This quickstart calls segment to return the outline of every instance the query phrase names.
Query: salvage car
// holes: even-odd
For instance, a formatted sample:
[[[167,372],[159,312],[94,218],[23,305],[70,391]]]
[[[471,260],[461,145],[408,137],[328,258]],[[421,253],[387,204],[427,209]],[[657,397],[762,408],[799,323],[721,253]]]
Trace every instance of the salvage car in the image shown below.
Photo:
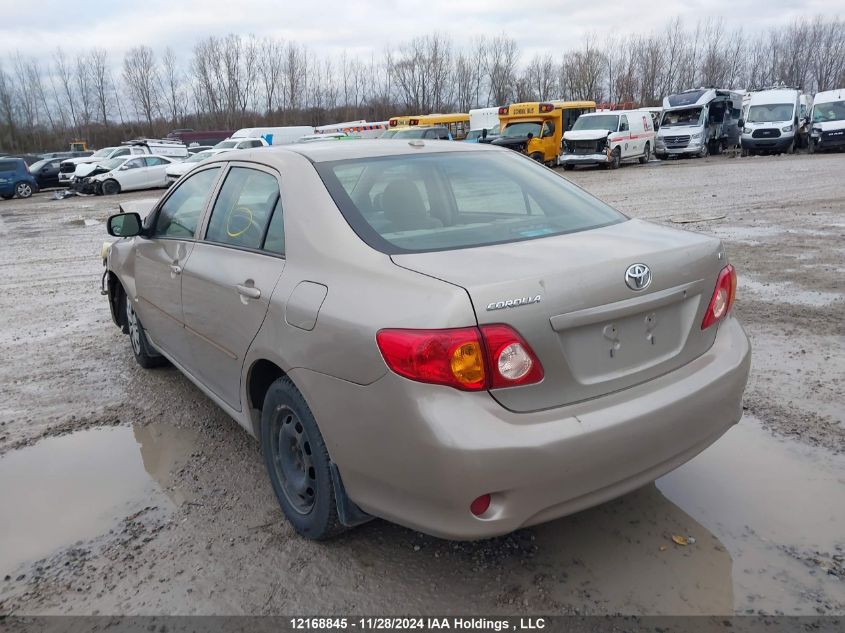
[[[286,518],[301,535],[320,540],[376,516],[450,540],[491,537],[570,514],[637,489],[686,462],[715,441],[740,419],[750,360],[750,343],[732,312],[737,276],[719,239],[628,218],[527,157],[489,145],[415,140],[301,144],[221,154],[202,162],[175,184],[145,217],[125,211],[109,218],[107,228],[117,239],[108,250],[103,280],[113,321],[128,335],[132,354],[143,368],[171,362],[238,423],[259,439],[270,481]]]
[[[31,174],[26,162],[22,158],[14,157],[0,157],[0,197],[6,200],[12,199],[16,196],[20,198],[29,198],[33,193],[38,191],[39,187],[36,178]]]
[[[88,176],[75,183],[74,187],[82,193],[94,193],[100,195],[113,195],[126,191],[168,187],[166,169],[176,161],[165,156],[153,156],[133,157],[129,156],[111,159],[102,163],[97,164]]]
[[[166,174],[167,186],[169,186],[183,175],[189,171],[199,163],[217,154],[229,150],[219,150],[209,149],[193,154],[183,161],[172,163],[166,167]]]
[[[57,158],[49,158],[38,161],[32,164],[29,168],[31,173],[36,179],[41,189],[59,186],[59,167],[64,158],[59,157]]]

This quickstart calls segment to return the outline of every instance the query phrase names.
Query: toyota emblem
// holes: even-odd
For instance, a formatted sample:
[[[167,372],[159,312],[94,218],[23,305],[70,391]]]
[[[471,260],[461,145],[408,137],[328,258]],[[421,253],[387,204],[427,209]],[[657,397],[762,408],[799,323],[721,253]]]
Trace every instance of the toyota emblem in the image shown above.
[[[650,285],[652,278],[651,271],[647,265],[641,263],[637,263],[628,267],[625,273],[625,281],[628,287],[635,291],[640,291],[645,289]]]

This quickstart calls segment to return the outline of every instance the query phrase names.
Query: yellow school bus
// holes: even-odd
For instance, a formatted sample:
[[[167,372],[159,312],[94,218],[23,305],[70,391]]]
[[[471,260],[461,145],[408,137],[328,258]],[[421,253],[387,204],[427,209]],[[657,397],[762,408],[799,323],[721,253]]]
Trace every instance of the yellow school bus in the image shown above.
[[[413,115],[409,115],[407,116],[400,116],[392,117],[388,120],[389,128],[390,129],[401,127],[405,127],[409,125],[409,122]]]
[[[453,140],[463,140],[466,136],[469,130],[469,114],[465,113],[454,113],[450,114],[436,114],[424,115],[410,118],[409,123],[410,126],[441,126],[447,128]]]
[[[592,101],[552,101],[550,102],[531,102],[511,104],[499,108],[500,136],[493,141],[494,144],[504,146],[526,154],[539,161],[553,166],[562,151],[562,143],[563,133],[570,130],[579,116],[584,113],[596,111],[596,103]]]

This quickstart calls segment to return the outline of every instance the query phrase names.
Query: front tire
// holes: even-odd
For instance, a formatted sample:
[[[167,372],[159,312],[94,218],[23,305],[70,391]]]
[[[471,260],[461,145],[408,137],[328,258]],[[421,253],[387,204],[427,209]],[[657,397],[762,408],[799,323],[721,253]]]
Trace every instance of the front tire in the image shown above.
[[[120,193],[121,189],[120,184],[116,180],[110,179],[102,183],[101,190],[103,195],[115,195]]]
[[[15,188],[15,195],[22,199],[26,199],[31,197],[33,192],[32,186],[28,183],[23,181],[16,183]]]
[[[574,166],[573,164],[565,163],[563,165],[563,169],[566,171],[570,171],[574,170]]]
[[[644,150],[644,154],[638,159],[640,164],[645,164],[649,162],[651,155],[650,143],[646,142]]]
[[[338,516],[336,499],[331,474],[331,462],[323,439],[313,415],[303,396],[288,377],[278,378],[269,388],[264,400],[261,418],[261,444],[269,477],[274,491],[285,516],[299,534],[313,540],[323,540],[333,537],[345,529]]]
[[[709,144],[710,143],[707,142],[703,143],[702,147],[699,153],[698,152],[698,157],[703,158],[707,158],[709,155]]]
[[[130,340],[130,344],[136,361],[142,368],[149,369],[161,366],[166,363],[166,359],[162,356],[154,352],[139,318],[133,308],[130,300],[124,295],[126,326]]]
[[[616,147],[612,152],[611,156],[611,160],[609,164],[609,168],[613,170],[618,169],[621,164],[621,151],[619,147]]]

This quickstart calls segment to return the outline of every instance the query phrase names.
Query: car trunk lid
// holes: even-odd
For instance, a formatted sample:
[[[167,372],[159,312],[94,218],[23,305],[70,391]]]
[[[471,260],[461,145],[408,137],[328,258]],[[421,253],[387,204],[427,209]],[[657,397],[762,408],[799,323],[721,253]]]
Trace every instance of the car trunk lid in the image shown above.
[[[581,401],[639,384],[684,365],[705,352],[714,342],[716,327],[701,332],[700,326],[721,269],[727,264],[718,239],[633,220],[598,229],[514,243],[431,253],[392,255],[395,264],[464,287],[472,301],[478,324],[505,323],[516,329],[531,346],[544,367],[545,379],[538,384],[491,390],[491,394],[506,408],[516,411],[534,411]],[[633,264],[647,264],[652,274],[650,285],[636,292],[626,284],[626,270]]]

